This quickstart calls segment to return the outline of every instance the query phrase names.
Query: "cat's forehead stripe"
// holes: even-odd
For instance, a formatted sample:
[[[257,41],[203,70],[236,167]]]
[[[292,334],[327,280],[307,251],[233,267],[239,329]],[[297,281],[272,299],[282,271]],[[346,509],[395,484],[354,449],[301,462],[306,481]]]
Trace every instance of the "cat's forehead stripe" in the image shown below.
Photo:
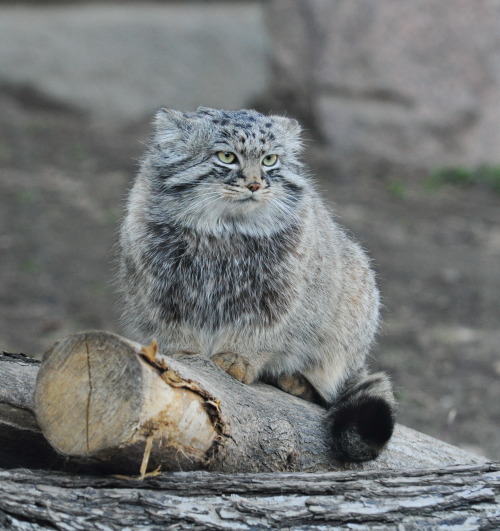
[[[220,139],[228,143],[235,150],[245,157],[248,156],[254,156],[261,157],[268,153],[269,149],[277,149],[282,148],[281,144],[277,144],[275,135],[267,131],[260,130],[258,134],[254,131],[236,130],[237,129],[231,130],[225,128],[220,131]]]

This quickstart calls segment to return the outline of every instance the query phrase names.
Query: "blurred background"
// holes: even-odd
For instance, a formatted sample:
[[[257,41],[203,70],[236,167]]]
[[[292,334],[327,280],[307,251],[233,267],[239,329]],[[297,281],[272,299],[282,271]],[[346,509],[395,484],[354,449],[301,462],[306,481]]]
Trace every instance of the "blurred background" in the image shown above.
[[[401,423],[477,453],[500,460],[500,48],[500,2],[493,0],[378,0],[311,0],[140,2],[0,2],[0,348],[39,357],[48,346],[66,334],[92,328],[122,332],[113,282],[115,263],[114,246],[125,199],[149,134],[152,114],[161,106],[193,111],[199,105],[233,109],[247,107],[298,117],[306,128],[308,165],[339,219],[373,256],[384,301],[384,324],[371,364],[390,373],[397,390]]]

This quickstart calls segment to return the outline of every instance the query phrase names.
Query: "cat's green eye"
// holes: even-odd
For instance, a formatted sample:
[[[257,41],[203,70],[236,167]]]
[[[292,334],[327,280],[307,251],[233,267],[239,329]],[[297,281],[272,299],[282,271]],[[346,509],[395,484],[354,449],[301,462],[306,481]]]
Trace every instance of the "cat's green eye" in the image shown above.
[[[265,156],[262,161],[263,165],[267,166],[271,166],[275,165],[278,159],[278,156],[275,154],[270,154],[266,156]]]
[[[217,152],[217,156],[220,161],[226,164],[230,164],[234,162],[236,160],[236,156],[234,153],[230,152],[220,151],[221,152]]]

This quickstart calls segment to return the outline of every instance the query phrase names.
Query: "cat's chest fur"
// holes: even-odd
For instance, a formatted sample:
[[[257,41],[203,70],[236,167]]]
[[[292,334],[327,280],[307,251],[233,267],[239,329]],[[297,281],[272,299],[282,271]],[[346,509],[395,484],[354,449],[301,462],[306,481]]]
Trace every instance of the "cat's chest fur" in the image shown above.
[[[299,227],[292,227],[269,236],[262,236],[228,232],[217,235],[205,234],[164,222],[151,222],[148,227],[149,237],[146,244],[148,248],[143,256],[148,256],[146,266],[150,271],[155,284],[154,299],[163,320],[168,323],[180,323],[214,330],[232,324],[239,326],[249,325],[266,327],[275,324],[287,314],[294,294],[296,282],[295,273],[297,262],[296,248],[300,237]]]

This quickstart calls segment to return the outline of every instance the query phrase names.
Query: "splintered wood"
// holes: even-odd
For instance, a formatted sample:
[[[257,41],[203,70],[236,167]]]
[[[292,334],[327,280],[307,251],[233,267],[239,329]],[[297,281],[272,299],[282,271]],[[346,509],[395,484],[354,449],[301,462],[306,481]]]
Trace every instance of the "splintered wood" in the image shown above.
[[[199,468],[208,457],[209,451],[220,435],[212,419],[213,401],[191,382],[186,382],[156,357],[157,347],[154,343],[147,347],[142,347],[113,334],[101,332],[77,334],[58,342],[46,354],[37,378],[34,397],[37,418],[45,436],[55,449],[68,456],[94,457],[98,460],[141,463],[141,474],[145,475],[147,466],[169,468],[169,462],[176,469]]]

